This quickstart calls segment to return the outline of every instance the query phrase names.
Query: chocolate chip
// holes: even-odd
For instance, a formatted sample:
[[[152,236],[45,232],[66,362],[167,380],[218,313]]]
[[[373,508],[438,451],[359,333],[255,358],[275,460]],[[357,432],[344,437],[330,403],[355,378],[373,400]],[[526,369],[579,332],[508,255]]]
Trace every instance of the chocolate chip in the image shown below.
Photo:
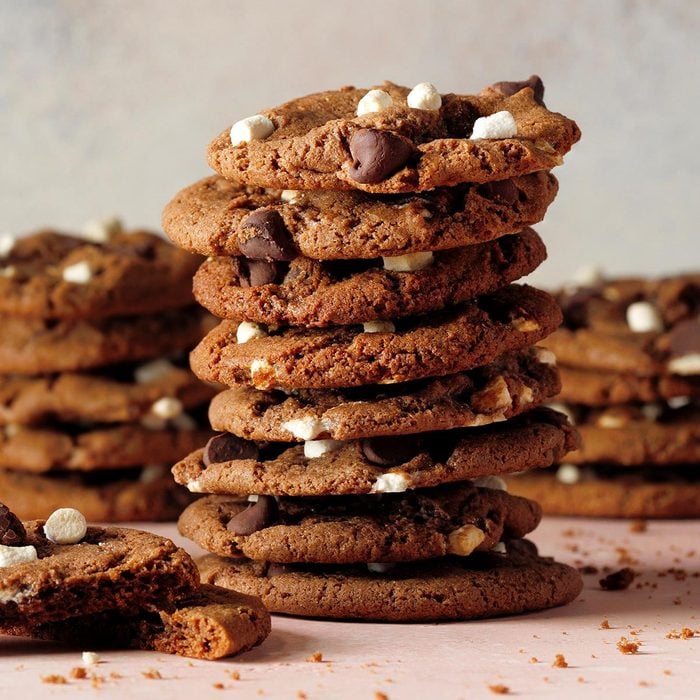
[[[534,98],[536,102],[544,106],[544,86],[540,77],[536,75],[531,75],[527,80],[521,81],[503,81],[495,83],[490,87],[507,97],[515,94],[524,88],[531,87],[534,93]]]
[[[635,577],[635,573],[630,567],[626,567],[618,571],[611,573],[599,581],[599,584],[603,590],[615,591],[618,590],[626,590],[631,584]]]
[[[573,330],[586,327],[588,324],[588,313],[591,302],[601,296],[601,292],[600,288],[592,287],[580,287],[572,293],[563,294],[559,296],[558,301],[564,317],[564,322],[565,326]]]
[[[409,140],[390,132],[373,129],[360,129],[352,134],[349,141],[349,148],[353,161],[349,174],[356,181],[363,184],[371,184],[380,182],[404,166],[414,152],[413,144]]]
[[[277,502],[274,497],[262,495],[259,495],[257,501],[251,504],[232,518],[227,525],[227,530],[237,535],[250,535],[268,526],[276,520],[278,512]]]
[[[408,462],[420,452],[423,446],[423,442],[418,436],[403,435],[399,436],[376,437],[360,440],[360,446],[363,454],[368,461],[379,466],[394,466]]]
[[[683,321],[674,326],[670,333],[670,353],[672,358],[681,357],[693,354],[700,353],[700,318],[696,318]]]
[[[243,258],[239,258],[240,278],[240,283],[241,287],[254,287],[281,282],[288,268],[284,262],[277,261],[257,260],[250,260]]]
[[[280,214],[274,210],[264,210],[251,213],[242,223],[242,229],[253,228],[255,233],[252,237],[240,243],[239,248],[245,257],[256,260],[277,261],[289,261],[297,257],[297,250]]]
[[[519,195],[519,191],[512,179],[496,181],[482,184],[478,188],[478,192],[485,198],[495,202],[511,205],[518,201]]]
[[[26,531],[20,520],[4,505],[0,503],[0,545],[11,546],[18,546],[23,545],[26,540]]]
[[[258,448],[255,442],[248,441],[228,433],[222,433],[211,438],[207,443],[204,449],[203,460],[205,466],[212,464],[245,459],[256,459],[258,456]]]

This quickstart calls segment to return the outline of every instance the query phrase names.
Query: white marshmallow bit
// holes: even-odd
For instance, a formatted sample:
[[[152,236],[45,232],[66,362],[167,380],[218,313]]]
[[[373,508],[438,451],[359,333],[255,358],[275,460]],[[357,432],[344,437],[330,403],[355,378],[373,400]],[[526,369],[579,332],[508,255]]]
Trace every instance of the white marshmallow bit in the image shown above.
[[[283,190],[280,195],[280,199],[285,202],[290,203],[295,203],[299,196],[299,192],[296,190]]]
[[[91,665],[98,665],[101,661],[101,657],[96,652],[88,651],[84,651],[82,654],[82,660],[83,664],[90,666]]]
[[[663,409],[661,405],[657,404],[649,403],[651,404],[645,404],[641,406],[641,411],[643,415],[646,419],[651,421],[655,421],[662,415]]]
[[[60,545],[69,544],[74,544],[80,542],[85,536],[87,532],[87,523],[85,518],[81,512],[72,508],[62,508],[53,512],[46,522],[43,528],[45,536],[52,542]]]
[[[362,116],[369,113],[380,112],[385,110],[391,107],[393,103],[390,95],[384,91],[379,89],[374,89],[367,92],[359,101],[357,107],[357,116]]]
[[[613,412],[605,412],[598,417],[596,423],[599,427],[607,429],[615,429],[623,427],[625,425],[626,421],[624,417]]]
[[[408,106],[415,109],[428,110],[432,111],[437,110],[441,107],[442,102],[440,94],[434,85],[428,82],[424,82],[416,85],[410,92],[407,97],[407,102]]]
[[[382,257],[384,269],[392,271],[405,272],[421,270],[429,266],[433,263],[434,257],[432,252],[419,252],[399,256],[387,257]]]
[[[577,269],[573,276],[573,280],[577,286],[592,287],[600,284],[604,282],[605,278],[600,268],[592,265],[586,265]]]
[[[581,474],[580,470],[576,465],[570,464],[561,464],[556,473],[556,477],[559,482],[569,485],[577,483],[581,478]]]
[[[367,564],[367,568],[370,572],[375,573],[386,573],[390,571],[396,567],[396,563],[392,562],[369,562]]]
[[[0,277],[11,278],[15,276],[16,270],[15,266],[10,265],[5,267],[0,268]]]
[[[675,410],[681,408],[690,404],[692,400],[688,397],[672,397],[667,400],[667,403],[670,408]]]
[[[406,491],[410,484],[410,480],[407,474],[400,472],[390,472],[380,475],[371,488],[371,493],[398,493]]]
[[[199,479],[195,479],[188,482],[186,488],[192,493],[204,493],[203,487]]]
[[[563,403],[554,401],[549,403],[545,405],[551,409],[557,411],[564,414],[568,418],[570,425],[576,425],[575,418],[573,413],[569,407]]]
[[[267,332],[258,324],[253,322],[243,321],[238,326],[236,334],[238,344],[243,344],[253,339],[267,337]]]
[[[266,138],[272,134],[275,128],[273,122],[267,117],[263,115],[257,114],[238,121],[231,127],[230,134],[231,144],[234,146],[256,140],[261,140]]]
[[[536,358],[540,363],[552,366],[556,366],[557,362],[555,354],[549,350],[545,348],[539,347],[534,347],[533,351]]]
[[[307,441],[314,440],[317,436],[323,432],[325,428],[322,422],[318,420],[313,416],[307,416],[287,421],[281,424],[282,429],[289,431],[296,439]]]
[[[494,475],[482,477],[473,480],[474,485],[481,488],[486,488],[496,490],[507,491],[507,484],[501,477]]]
[[[342,441],[328,439],[326,440],[309,440],[304,442],[304,453],[305,457],[310,459],[317,458],[329,453],[339,450],[343,443]]]
[[[81,237],[91,242],[98,243],[106,243],[113,237],[123,232],[124,228],[120,219],[114,216],[108,218],[92,220],[85,223],[80,234]]]
[[[479,118],[475,121],[471,137],[471,140],[484,139],[500,139],[511,138],[517,135],[517,124],[512,114],[507,111],[500,111],[491,115]]]
[[[501,541],[497,543],[492,547],[490,551],[496,553],[501,554],[505,554],[507,553],[507,549],[505,543]]]
[[[144,466],[141,471],[139,478],[139,482],[145,484],[153,483],[167,475],[167,466],[160,464],[150,464]]]
[[[677,357],[670,360],[668,364],[668,368],[671,373],[683,376],[690,376],[700,374],[700,353],[691,353],[686,355]]]
[[[173,419],[182,414],[184,408],[182,403],[179,399],[172,397],[164,397],[154,402],[151,407],[151,413],[155,416],[167,420]]]
[[[9,423],[4,426],[4,432],[6,437],[11,438],[17,435],[21,430],[21,425],[14,423]]]
[[[82,261],[64,268],[62,275],[64,281],[77,284],[87,284],[92,278],[92,272],[88,262],[86,261]]]
[[[253,503],[257,503],[259,499],[259,495],[255,494],[252,494],[248,496],[247,501]]]
[[[157,381],[165,377],[176,369],[175,365],[167,359],[158,359],[151,362],[141,365],[134,370],[134,380],[139,384],[145,384]]]
[[[16,238],[12,234],[6,233],[2,233],[0,236],[0,257],[4,257],[10,254],[16,242]]]
[[[637,333],[654,332],[659,332],[663,330],[663,322],[657,309],[651,304],[645,301],[639,301],[631,304],[627,307],[626,314],[627,324],[632,331]]]
[[[12,546],[0,545],[0,568],[21,564],[37,560],[38,558],[37,552],[34,546]]]
[[[374,320],[363,324],[363,331],[366,333],[391,333],[395,332],[395,325],[389,321]]]

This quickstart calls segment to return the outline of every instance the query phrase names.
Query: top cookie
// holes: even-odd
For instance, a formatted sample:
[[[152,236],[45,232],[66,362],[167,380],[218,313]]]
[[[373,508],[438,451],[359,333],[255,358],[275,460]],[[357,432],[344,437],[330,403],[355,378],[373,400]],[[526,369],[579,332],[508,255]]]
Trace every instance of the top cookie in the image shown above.
[[[241,121],[215,139],[209,146],[209,163],[220,175],[240,182],[273,188],[342,190],[357,189],[375,193],[418,192],[465,182],[488,182],[548,169],[560,164],[563,156],[581,136],[576,123],[543,107],[541,80],[536,94],[530,86],[516,84],[491,86],[477,96],[438,93],[418,86],[413,90],[387,82],[372,91],[350,87],[305,96]]]
[[[191,279],[200,261],[197,257],[175,248],[160,236],[143,231],[114,233],[101,242],[45,230],[0,246],[0,314],[51,319],[91,319],[115,316],[147,314],[192,304]]]

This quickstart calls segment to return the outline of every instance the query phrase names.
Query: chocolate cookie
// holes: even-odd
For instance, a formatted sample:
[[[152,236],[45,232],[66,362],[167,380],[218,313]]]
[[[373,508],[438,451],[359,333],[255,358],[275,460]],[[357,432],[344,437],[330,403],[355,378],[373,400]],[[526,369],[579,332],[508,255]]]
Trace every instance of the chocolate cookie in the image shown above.
[[[186,490],[174,484],[165,466],[151,465],[140,469],[110,471],[37,474],[0,469],[0,494],[9,507],[23,519],[45,518],[58,508],[72,507],[81,511],[90,522],[172,521],[176,519],[182,510],[192,499]]]
[[[116,233],[101,243],[46,230],[16,240],[8,253],[0,255],[0,314],[48,319],[94,319],[115,316],[145,314],[190,305],[193,300],[190,285],[191,278],[200,260],[172,246],[160,236],[142,231]]]
[[[668,375],[697,376],[700,372],[700,274],[688,274],[659,280],[623,279],[610,281],[591,288],[576,288],[562,292],[558,296],[564,315],[564,326],[542,343],[556,354],[562,365],[593,371],[613,372],[646,377]]]
[[[561,366],[559,370],[561,378],[562,388],[559,399],[567,403],[600,407],[631,403],[656,403],[679,397],[700,398],[700,375],[693,376],[665,375],[646,377],[630,374],[620,374],[612,372],[591,371]]]
[[[581,449],[566,456],[566,461],[576,464],[594,463],[606,463],[630,466],[679,464],[700,462],[700,408],[691,406],[676,410],[660,409],[660,416],[646,417],[639,408],[622,406],[600,411],[589,411],[582,420],[576,420],[582,441]]]
[[[209,444],[207,450],[197,450],[173,467],[174,479],[194,493],[291,495],[295,496],[319,496],[395,492],[546,466],[556,462],[578,446],[578,436],[563,415],[547,409],[535,409],[509,421],[484,427],[435,433],[372,439],[327,445],[328,450],[316,457],[305,457],[305,447],[275,443],[259,445],[231,436],[217,439]]]
[[[286,329],[238,343],[236,322],[225,321],[210,332],[191,354],[191,365],[195,374],[203,380],[217,381],[226,385],[250,384],[260,389],[285,388],[332,388],[401,382],[456,373],[487,364],[506,352],[524,348],[547,336],[561,322],[560,312],[554,300],[545,293],[527,286],[512,285],[454,310],[398,322],[393,332],[360,332],[354,327],[341,327],[324,330]]]
[[[482,186],[466,184],[450,188],[438,188],[413,196],[372,196],[361,192],[293,191],[268,190],[239,184],[220,177],[206,178],[182,190],[166,207],[163,213],[163,228],[175,244],[189,250],[207,255],[241,256],[248,240],[257,236],[267,222],[280,239],[289,241],[296,254],[318,260],[363,259],[448,249],[482,243],[520,230],[541,220],[557,193],[558,183],[549,172],[538,172]]]
[[[249,440],[272,441],[315,440],[345,440],[382,435],[397,435],[478,426],[505,420],[554,397],[560,389],[558,374],[550,353],[540,348],[528,348],[523,351],[498,358],[494,363],[460,374],[393,385],[370,386],[341,390],[299,390],[291,392],[262,392],[246,387],[238,387],[221,392],[211,402],[209,416],[214,430],[232,433]]]
[[[135,609],[160,608],[195,591],[198,583],[197,568],[187,553],[165,538],[145,532],[120,528],[89,528],[84,537],[74,544],[53,544],[44,533],[44,521],[29,521],[24,523],[25,533],[19,544],[6,549],[33,548],[37,558],[0,567],[0,621],[2,625],[35,625],[109,611],[130,613]]]
[[[261,283],[253,284],[251,262],[245,258],[222,257],[210,259],[201,266],[194,279],[194,292],[198,302],[218,317],[270,325],[321,326],[356,324],[385,319],[396,319],[436,311],[471,300],[474,296],[490,293],[534,271],[547,258],[544,244],[534,231],[527,230],[518,235],[509,235],[487,243],[431,254],[426,267],[413,271],[395,271],[390,261],[374,260],[321,262],[298,256],[287,265],[257,261],[271,272]]]
[[[195,427],[188,428],[166,427],[153,429],[137,424],[122,424],[114,426],[104,427],[100,426],[70,429],[66,426],[58,427],[35,427],[13,426],[11,430],[0,430],[0,468],[39,472],[54,470],[100,470],[154,463],[172,463],[204,443],[211,437],[211,431]]]
[[[529,87],[507,96],[493,89],[477,96],[434,93],[429,105],[409,98],[410,89],[387,82],[379,86],[380,93],[349,87],[299,98],[233,125],[209,145],[209,165],[222,176],[245,184],[303,190],[342,190],[357,189],[375,193],[419,192],[466,182],[491,182],[559,166],[571,146],[581,137],[575,122],[548,110]],[[382,104],[366,104],[377,96]]]
[[[544,513],[551,515],[620,518],[700,518],[700,484],[696,479],[663,479],[664,467],[656,467],[655,472],[661,479],[654,481],[649,480],[649,473],[642,474],[633,469],[620,470],[613,476],[596,476],[594,470],[575,483],[561,483],[553,473],[531,473],[508,478],[509,489],[513,492],[536,501],[541,505]]]
[[[0,623],[0,634],[10,634],[54,641],[61,641],[86,648],[130,648],[155,651],[200,659],[214,660],[238,654],[257,646],[268,636],[271,628],[270,616],[259,598],[208,585],[203,585],[187,598],[176,602],[168,609],[123,613],[102,613],[29,627],[21,624],[8,629]]]
[[[118,317],[95,321],[30,319],[6,316],[0,317],[0,374],[34,375],[84,370],[118,363],[150,359],[188,349],[198,342],[211,324],[210,317],[202,310],[193,307],[162,312],[156,315],[127,318]]]
[[[241,497],[210,496],[197,500],[184,511],[178,522],[180,533],[208,551],[219,555],[285,563],[349,563],[410,561],[449,555],[467,556],[474,551],[489,551],[502,540],[521,538],[536,528],[541,517],[537,503],[511,496],[504,491],[476,487],[470,481],[446,486],[398,494],[329,497],[314,499],[259,497],[252,503]]]
[[[135,422],[150,416],[164,407],[188,409],[203,405],[214,395],[216,389],[197,380],[189,370],[178,366],[165,358],[142,364],[107,368],[101,372],[90,374],[67,373],[53,376],[36,377],[0,376],[0,425],[15,424],[26,425],[56,421],[65,422],[89,422],[102,423]]]
[[[550,608],[572,602],[582,590],[581,577],[575,569],[538,555],[535,547],[526,540],[507,542],[507,554],[478,553],[466,558],[452,557],[421,562],[396,564],[384,572],[362,566],[282,566],[260,562],[231,560],[209,555],[198,562],[203,581],[259,596],[271,612],[311,617],[392,621],[399,622],[482,618]]]

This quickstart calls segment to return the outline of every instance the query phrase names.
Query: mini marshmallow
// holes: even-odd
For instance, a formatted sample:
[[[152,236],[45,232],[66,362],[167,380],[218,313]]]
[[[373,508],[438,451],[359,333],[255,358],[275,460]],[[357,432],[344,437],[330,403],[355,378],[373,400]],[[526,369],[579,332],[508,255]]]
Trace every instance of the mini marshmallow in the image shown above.
[[[34,546],[12,546],[0,545],[0,568],[21,564],[37,560],[38,558],[37,552]]]
[[[4,426],[4,432],[6,437],[11,438],[15,436],[20,432],[21,428],[20,424],[14,423],[9,423]]]
[[[363,323],[363,331],[366,333],[391,333],[395,332],[395,325],[389,321],[384,321],[376,320]]]
[[[325,428],[322,421],[317,420],[314,416],[307,416],[287,421],[281,424],[282,429],[289,431],[296,439],[308,441],[314,440],[317,436],[323,432]]]
[[[256,140],[261,140],[266,138],[272,134],[275,129],[273,122],[267,117],[263,115],[257,114],[238,121],[231,127],[230,134],[231,144],[234,146]]]
[[[592,265],[587,265],[581,267],[576,270],[573,276],[573,280],[577,286],[592,287],[596,286],[604,282],[605,278],[600,268]]]
[[[326,440],[309,440],[304,443],[304,456],[311,459],[320,457],[324,455],[338,450],[343,445],[342,441],[328,439]]]
[[[415,271],[423,269],[429,266],[433,263],[434,257],[432,252],[419,252],[399,256],[387,257],[383,257],[383,265],[385,270],[404,272]]]
[[[362,116],[369,113],[380,112],[390,108],[393,104],[391,96],[383,90],[374,89],[367,92],[359,101],[357,107],[357,116]]]
[[[671,359],[668,363],[668,368],[671,373],[683,376],[691,376],[700,374],[700,353],[691,353]]]
[[[58,544],[74,544],[80,542],[85,536],[87,532],[87,523],[85,518],[81,512],[72,508],[62,508],[53,512],[46,522],[43,528],[45,535],[49,541]]]
[[[16,242],[16,238],[12,234],[6,233],[2,233],[0,236],[0,257],[8,256],[11,252]]]
[[[243,321],[238,326],[236,334],[238,344],[243,344],[253,339],[267,337],[267,332],[258,324],[253,322]]]
[[[280,199],[285,202],[290,203],[295,203],[299,196],[299,192],[296,190],[283,190],[280,195]]]
[[[688,405],[691,403],[691,399],[688,397],[672,397],[667,400],[668,408],[674,409],[678,409]]]
[[[471,137],[471,140],[484,139],[498,139],[511,138],[517,135],[517,125],[515,120],[511,113],[507,111],[500,111],[491,115],[479,118],[475,121]]]
[[[478,487],[496,490],[507,491],[507,484],[501,477],[494,475],[489,475],[491,476],[480,477],[473,480],[473,484]]]
[[[532,332],[536,331],[540,329],[540,325],[534,319],[530,319],[522,317],[518,317],[511,321],[511,325],[519,332],[525,333],[526,332]]]
[[[139,384],[145,384],[157,381],[165,377],[176,369],[175,365],[168,360],[161,358],[145,364],[141,365],[134,370],[134,380]]]
[[[188,482],[186,488],[192,493],[204,493],[203,487],[199,479],[195,479]]]
[[[572,425],[576,425],[575,417],[572,411],[568,406],[563,403],[554,401],[545,405],[551,409],[557,411],[564,414]]]
[[[564,484],[571,485],[579,482],[581,478],[581,473],[579,468],[575,465],[566,463],[559,466],[556,473],[556,477],[558,481]]]
[[[663,322],[659,313],[653,305],[645,301],[639,301],[631,304],[627,307],[626,314],[627,325],[634,333],[659,332],[663,330]]]
[[[96,243],[106,243],[114,236],[123,232],[124,228],[120,219],[116,217],[110,217],[102,219],[92,220],[85,223],[79,235],[84,239]]]
[[[537,360],[542,364],[553,366],[557,365],[556,355],[549,350],[541,347],[534,347],[532,350]]]
[[[432,111],[437,110],[441,107],[442,102],[440,94],[434,85],[428,82],[424,82],[416,85],[410,92],[407,97],[407,102],[408,106],[415,109],[428,110]]]
[[[380,475],[371,488],[371,493],[398,493],[406,491],[410,484],[410,480],[407,474],[399,472],[390,472]]]
[[[367,562],[367,568],[370,572],[375,573],[386,573],[391,571],[396,567],[396,563],[392,562]]]
[[[507,552],[506,544],[504,542],[500,541],[493,546],[490,551],[495,553],[502,554],[506,554]]]
[[[86,261],[82,261],[64,268],[62,274],[63,280],[67,282],[78,284],[87,284],[92,278],[92,272],[89,263]]]
[[[152,404],[150,411],[154,416],[167,420],[173,419],[183,413],[184,408],[182,403],[179,399],[172,397],[163,397]]]
[[[250,368],[251,378],[255,375],[272,369],[272,365],[268,361],[264,359],[254,359],[251,363]]]
[[[0,277],[11,278],[15,276],[16,270],[15,266],[10,265],[5,267],[0,268]]]
[[[82,655],[82,662],[86,665],[98,665],[101,661],[101,657],[96,652],[88,651],[83,651],[81,657]]]
[[[247,501],[253,503],[257,503],[259,499],[259,495],[255,494],[252,494],[248,496]]]
[[[609,429],[614,429],[623,427],[626,422],[625,418],[612,412],[601,413],[596,422],[596,425],[602,428]]]

